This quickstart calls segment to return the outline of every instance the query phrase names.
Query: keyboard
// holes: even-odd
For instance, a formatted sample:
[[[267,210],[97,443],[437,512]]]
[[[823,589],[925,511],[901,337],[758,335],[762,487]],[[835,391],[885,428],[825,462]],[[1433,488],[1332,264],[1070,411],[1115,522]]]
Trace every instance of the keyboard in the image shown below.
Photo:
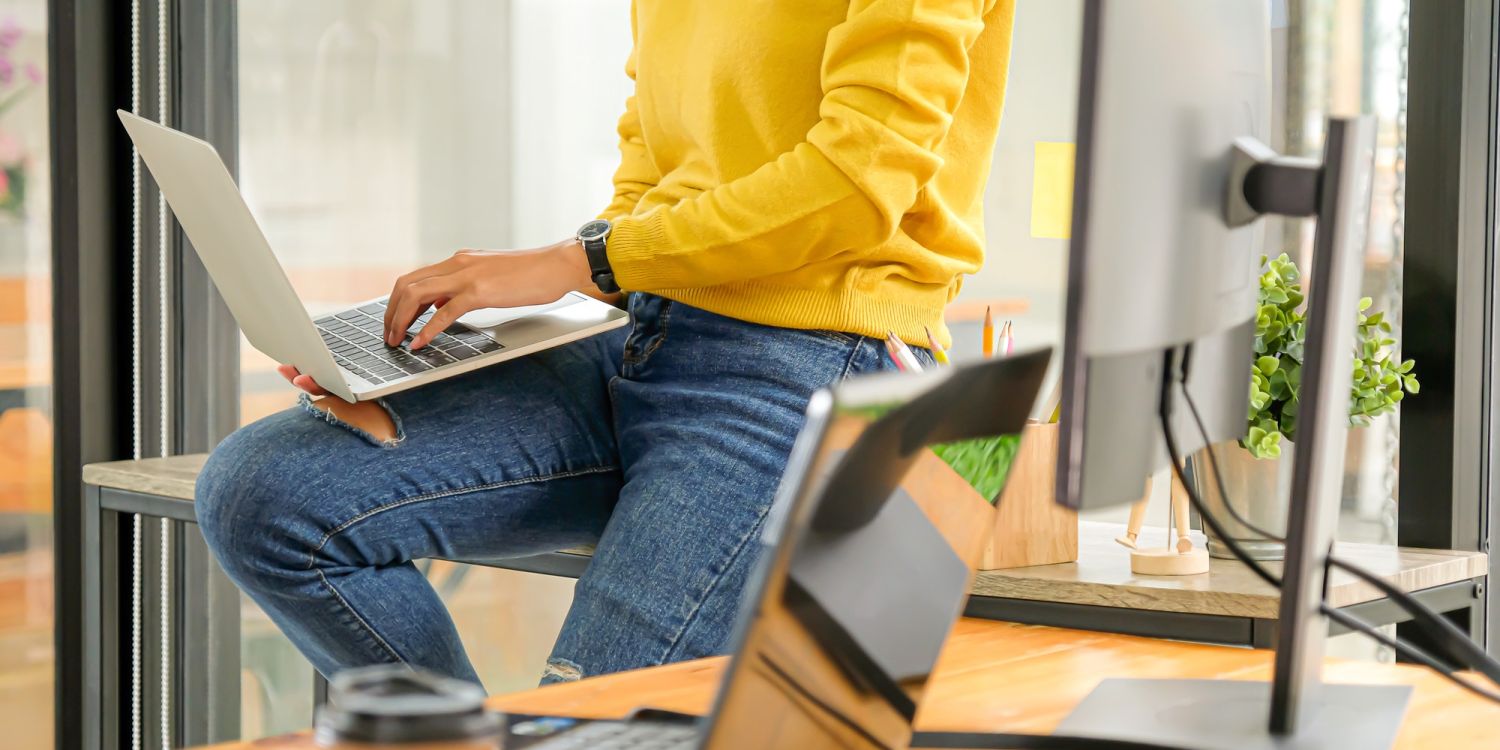
[[[409,346],[414,334],[430,320],[434,311],[428,310],[410,326],[402,345],[395,347],[387,346],[384,340],[385,301],[380,301],[315,320],[319,333],[339,366],[373,384],[388,383],[505,348],[488,335],[459,323],[451,325],[420,350],[412,351]]]
[[[700,736],[699,728],[691,724],[648,722],[590,722],[535,744],[526,745],[527,750],[687,750],[697,746]]]

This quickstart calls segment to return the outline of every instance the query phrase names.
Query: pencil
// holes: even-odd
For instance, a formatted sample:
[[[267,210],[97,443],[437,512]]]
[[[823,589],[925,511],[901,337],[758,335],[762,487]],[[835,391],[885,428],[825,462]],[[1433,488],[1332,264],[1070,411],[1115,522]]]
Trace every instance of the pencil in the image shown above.
[[[888,331],[887,343],[894,351],[897,358],[905,367],[907,371],[916,372],[921,372],[923,369],[920,362],[906,344],[892,332]]]
[[[885,342],[886,353],[899,372],[906,372],[907,368],[899,356],[889,337]]]
[[[924,325],[924,331],[927,335],[929,346],[934,358],[939,365],[949,365],[950,361],[946,352],[928,328]]]
[[[995,334],[993,318],[990,307],[987,305],[984,319],[982,332],[983,338],[982,349],[983,357],[988,358],[993,357],[995,352]]]
[[[1001,338],[1003,343],[1002,350],[1002,356],[1010,356],[1013,352],[1014,344],[1013,321],[1007,321],[1001,333]]]

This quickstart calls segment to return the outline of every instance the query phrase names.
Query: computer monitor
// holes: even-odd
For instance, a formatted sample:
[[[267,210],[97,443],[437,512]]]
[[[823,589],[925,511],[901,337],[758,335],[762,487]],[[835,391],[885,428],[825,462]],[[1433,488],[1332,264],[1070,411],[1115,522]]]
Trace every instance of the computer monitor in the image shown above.
[[[1232,228],[1225,223],[1222,197],[1231,171],[1231,144],[1245,135],[1267,142],[1270,128],[1270,42],[1268,0],[1136,0],[1086,3],[1077,133],[1077,154],[1062,368],[1058,502],[1080,510],[1140,501],[1147,477],[1168,465],[1157,430],[1157,394],[1163,376],[1163,352],[1194,343],[1195,398],[1214,441],[1242,435],[1250,390],[1246,359],[1254,334],[1255,289],[1262,231],[1260,223]],[[1188,442],[1183,450],[1195,450],[1201,442]]]
[[[1333,540],[1344,450],[1359,274],[1368,219],[1373,167],[1373,118],[1330,119],[1322,162],[1283,158],[1263,146],[1268,128],[1270,17],[1268,0],[1085,0],[1073,226],[1065,329],[1057,501],[1078,509],[1136,502],[1148,476],[1205,445],[1242,437],[1246,428],[1260,216],[1272,214],[1317,217],[1283,572],[1273,681],[1106,680],[1059,726],[1060,731],[1205,748],[1283,747],[1292,735],[1297,746],[1389,746],[1409,693],[1399,686],[1324,685],[1320,678],[1327,623],[1322,612],[1325,566]]]

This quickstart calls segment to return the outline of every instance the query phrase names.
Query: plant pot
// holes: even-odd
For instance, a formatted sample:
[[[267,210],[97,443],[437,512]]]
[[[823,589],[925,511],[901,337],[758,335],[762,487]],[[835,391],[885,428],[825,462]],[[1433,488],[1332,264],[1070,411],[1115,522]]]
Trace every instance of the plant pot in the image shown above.
[[[1288,441],[1282,441],[1282,457],[1274,459],[1257,459],[1236,442],[1221,443],[1194,454],[1188,460],[1189,477],[1205,505],[1232,538],[1255,560],[1282,561],[1285,552],[1283,543],[1265,537],[1239,523],[1226,507],[1205,450],[1212,450],[1226,490],[1235,510],[1253,525],[1283,537],[1287,524],[1294,446]],[[1208,552],[1215,558],[1233,559],[1234,555],[1217,535],[1204,524]]]

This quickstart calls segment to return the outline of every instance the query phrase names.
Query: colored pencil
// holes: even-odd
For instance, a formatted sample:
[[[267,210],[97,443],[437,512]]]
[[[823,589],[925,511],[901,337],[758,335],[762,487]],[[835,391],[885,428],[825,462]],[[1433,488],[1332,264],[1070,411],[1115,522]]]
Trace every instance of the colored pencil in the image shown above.
[[[1007,321],[1004,326],[1000,335],[1002,343],[1002,356],[1010,356],[1013,352],[1014,344],[1013,321]]]
[[[884,341],[887,354],[899,372],[906,372],[907,368],[902,361],[892,343],[890,337]]]
[[[923,369],[920,362],[906,344],[892,332],[888,331],[888,345],[893,348],[900,362],[905,366],[907,371],[916,372],[921,372]]]
[[[993,318],[990,307],[987,306],[983,323],[982,335],[983,335],[982,353],[985,358],[993,357],[995,352],[995,334]]]
[[[929,329],[924,325],[924,331],[927,336],[930,349],[936,362],[941,365],[949,365],[950,361],[945,349],[941,345]]]

